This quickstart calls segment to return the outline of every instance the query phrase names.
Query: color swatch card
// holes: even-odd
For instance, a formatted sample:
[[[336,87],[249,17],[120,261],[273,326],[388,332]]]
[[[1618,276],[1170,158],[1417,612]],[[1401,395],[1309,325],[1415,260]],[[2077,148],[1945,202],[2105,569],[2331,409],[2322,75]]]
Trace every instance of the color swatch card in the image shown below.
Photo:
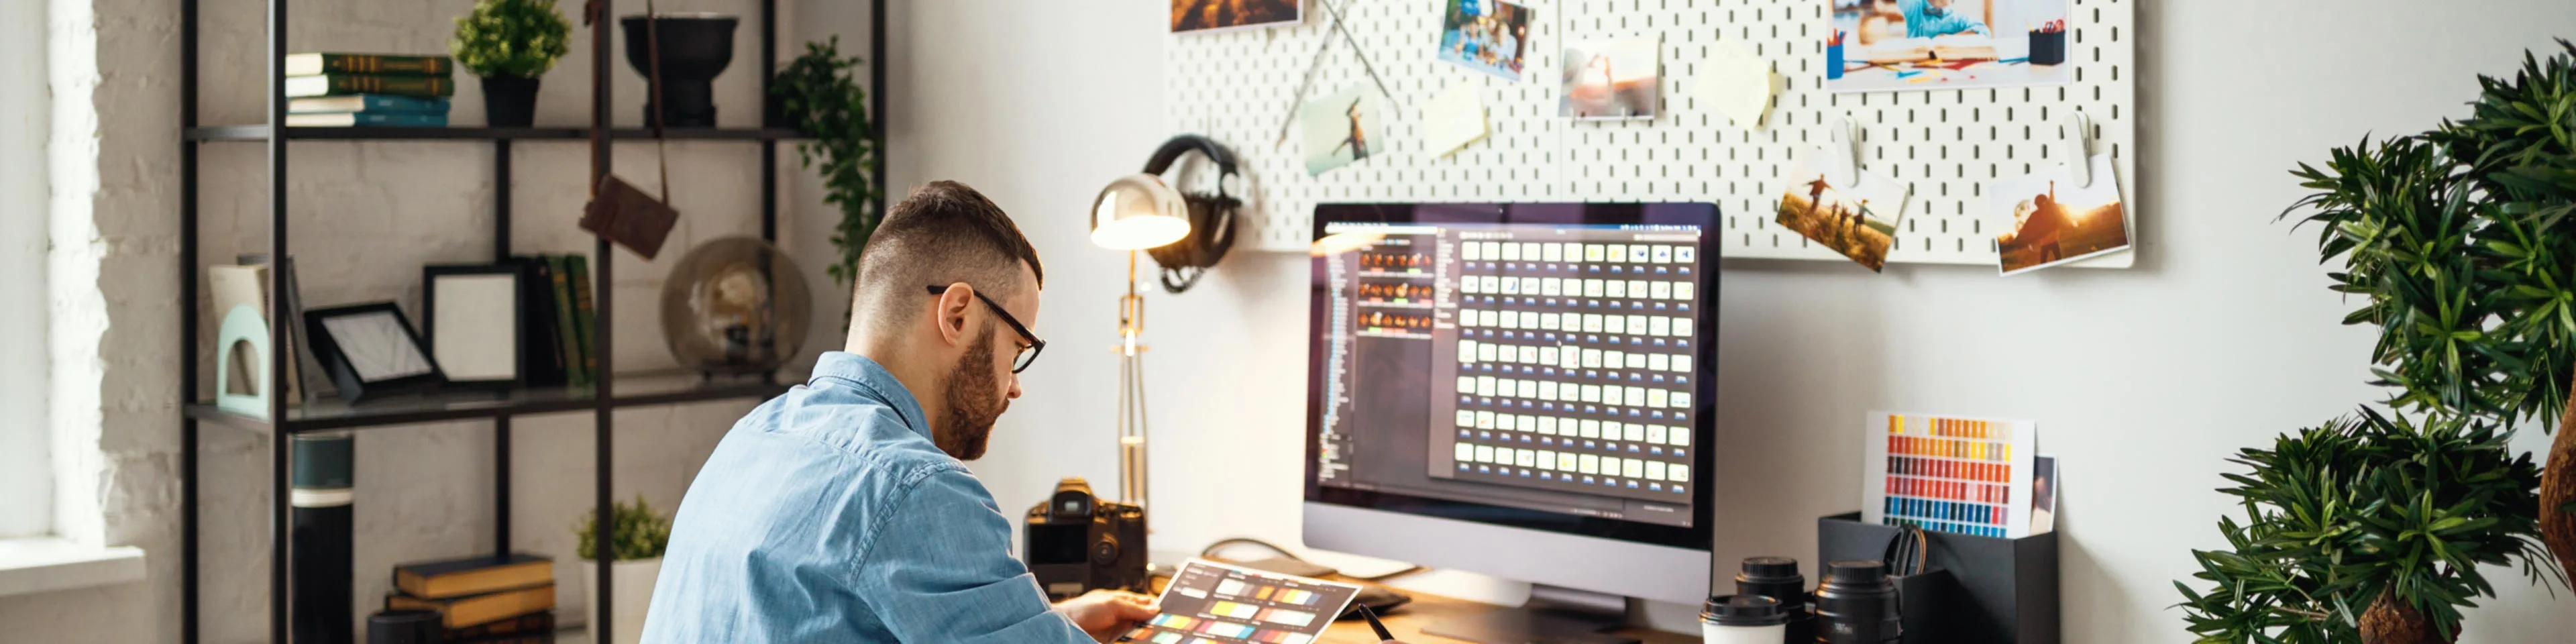
[[[1116,641],[1157,644],[1308,644],[1319,639],[1324,630],[1345,610],[1360,590],[1359,586],[1256,571],[1194,559],[1185,563],[1172,579],[1159,600],[1162,612]]]
[[[1874,411],[1870,416],[1866,444],[1864,522],[1888,525],[1914,525],[1930,530],[2015,539],[2029,535],[2036,436],[2035,422],[2023,420],[1964,418]]]

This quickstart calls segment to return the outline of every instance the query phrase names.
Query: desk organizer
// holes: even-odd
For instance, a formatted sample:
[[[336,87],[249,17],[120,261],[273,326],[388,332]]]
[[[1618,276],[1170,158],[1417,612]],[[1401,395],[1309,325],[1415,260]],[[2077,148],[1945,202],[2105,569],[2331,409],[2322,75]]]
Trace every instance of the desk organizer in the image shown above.
[[[2055,533],[2011,539],[1928,531],[1926,574],[1898,578],[1906,644],[1953,642],[2016,644],[2057,644],[2060,640],[2058,582],[2058,541]],[[1863,523],[1857,511],[1818,519],[1818,564],[1846,559],[1880,559],[1899,531],[1898,527]]]

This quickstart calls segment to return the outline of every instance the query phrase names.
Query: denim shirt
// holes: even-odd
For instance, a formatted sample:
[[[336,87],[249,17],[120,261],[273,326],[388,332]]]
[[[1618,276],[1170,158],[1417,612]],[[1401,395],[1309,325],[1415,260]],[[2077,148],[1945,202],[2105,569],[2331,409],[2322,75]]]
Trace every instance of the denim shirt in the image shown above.
[[[985,488],[956,460],[934,446],[925,416],[914,396],[878,363],[852,353],[824,353],[810,382],[758,407],[729,430],[691,485],[679,507],[642,636],[644,642],[1093,642],[1049,604],[1024,564],[1010,556],[1011,525]]]

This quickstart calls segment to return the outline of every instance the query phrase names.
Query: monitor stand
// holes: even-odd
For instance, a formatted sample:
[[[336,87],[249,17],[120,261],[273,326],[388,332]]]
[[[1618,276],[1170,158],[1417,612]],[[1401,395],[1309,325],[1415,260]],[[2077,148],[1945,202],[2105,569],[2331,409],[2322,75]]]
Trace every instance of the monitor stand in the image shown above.
[[[1520,608],[1497,608],[1477,614],[1454,616],[1422,628],[1424,634],[1487,644],[1638,644],[1639,639],[1608,633],[1624,626],[1627,616],[1627,600],[1623,597],[1544,585],[1534,583],[1529,602]]]

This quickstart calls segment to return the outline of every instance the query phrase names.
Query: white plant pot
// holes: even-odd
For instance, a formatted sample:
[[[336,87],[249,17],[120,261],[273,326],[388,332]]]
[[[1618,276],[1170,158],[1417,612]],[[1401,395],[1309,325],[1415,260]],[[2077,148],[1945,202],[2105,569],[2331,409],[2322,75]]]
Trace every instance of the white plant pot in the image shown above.
[[[657,577],[661,567],[662,558],[618,561],[613,564],[613,643],[593,639],[594,644],[635,644],[639,642]],[[581,579],[586,609],[586,623],[592,625],[592,632],[597,633],[596,625],[600,623],[598,608],[598,570],[596,561],[582,561]]]

